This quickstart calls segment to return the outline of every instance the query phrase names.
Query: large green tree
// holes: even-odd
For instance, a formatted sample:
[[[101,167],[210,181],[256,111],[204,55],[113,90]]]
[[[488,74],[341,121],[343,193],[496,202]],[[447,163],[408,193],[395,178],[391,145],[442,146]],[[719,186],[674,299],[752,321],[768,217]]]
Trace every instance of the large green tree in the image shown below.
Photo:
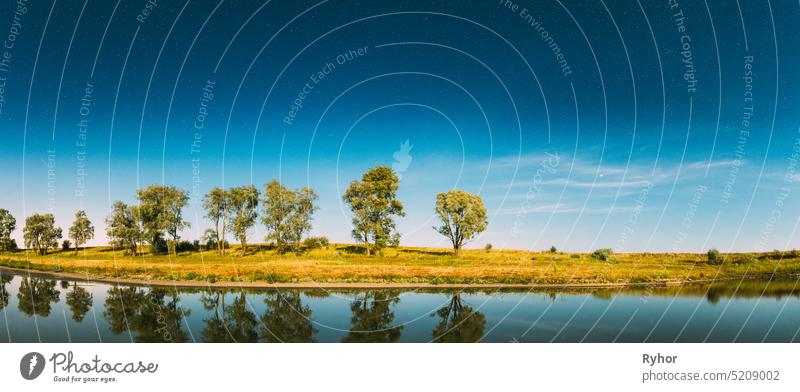
[[[242,250],[242,256],[246,255],[247,237],[247,233],[250,228],[255,225],[257,217],[257,210],[259,198],[259,192],[255,186],[250,185],[246,186],[234,187],[228,191],[229,196],[228,207],[230,217],[230,223],[229,228],[232,234],[240,241]]]
[[[304,187],[295,191],[295,207],[290,220],[290,229],[295,248],[299,248],[303,235],[311,230],[312,226],[311,222],[313,214],[318,208],[315,204],[318,197],[314,190],[308,187]]]
[[[88,218],[84,210],[78,210],[75,215],[75,220],[69,230],[69,236],[75,241],[75,253],[77,254],[79,247],[94,237],[94,227]]]
[[[284,251],[287,243],[291,242],[289,233],[290,217],[294,204],[294,194],[295,193],[276,180],[272,180],[265,185],[265,191],[263,201],[263,208],[262,221],[267,230],[267,240],[275,241],[278,251]]]
[[[16,220],[7,209],[0,209],[0,251],[5,251],[12,250],[12,240],[11,236],[12,232],[16,229]]]
[[[291,190],[275,180],[273,180],[266,184],[263,202],[264,208],[262,220],[268,230],[267,240],[272,240],[276,243],[278,250],[282,252],[286,250],[288,244],[292,244],[296,248],[298,248],[304,233],[310,231],[312,215],[319,208],[314,204],[318,197],[312,188],[302,188],[295,190]]]
[[[224,247],[226,226],[228,215],[228,192],[220,187],[213,187],[204,197],[203,202],[203,206],[206,211],[206,217],[214,223],[215,242],[220,255],[224,255]]]
[[[107,235],[112,246],[116,249],[127,249],[135,256],[137,253],[139,244],[143,239],[144,233],[138,218],[138,208],[134,206],[129,206],[121,201],[116,201],[112,207],[112,211],[106,219],[107,226],[106,231]]]
[[[461,190],[453,190],[437,194],[435,212],[441,221],[441,225],[433,228],[446,237],[451,241],[456,256],[458,256],[464,244],[486,229],[488,223],[486,210],[480,197]]]
[[[138,206],[141,221],[145,231],[145,236],[155,252],[166,234],[171,237],[171,248],[175,252],[180,230],[190,227],[190,223],[183,219],[182,208],[187,205],[189,198],[188,192],[173,186],[154,184],[142,189],[137,190]]]
[[[353,216],[353,225],[352,236],[358,241],[364,244],[368,256],[373,249],[377,250],[387,245],[399,242],[399,238],[394,221],[393,216],[405,216],[402,203],[397,199],[397,193],[399,186],[399,178],[393,170],[384,166],[377,166],[364,173],[361,180],[351,182],[343,197],[343,201],[350,206]]]
[[[42,255],[46,255],[49,248],[58,248],[58,240],[62,238],[62,229],[55,226],[55,222],[53,214],[35,214],[26,218],[24,233],[25,247],[36,250]]]

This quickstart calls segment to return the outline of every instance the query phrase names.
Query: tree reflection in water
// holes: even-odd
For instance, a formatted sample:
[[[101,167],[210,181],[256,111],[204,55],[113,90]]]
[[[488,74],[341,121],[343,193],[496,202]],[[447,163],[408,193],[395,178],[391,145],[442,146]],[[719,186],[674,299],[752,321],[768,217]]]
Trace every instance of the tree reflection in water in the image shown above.
[[[72,313],[73,320],[77,322],[82,322],[86,314],[91,308],[93,301],[93,296],[85,289],[77,285],[77,282],[73,282],[73,288],[66,296],[66,301]]]
[[[25,277],[22,278],[17,296],[19,302],[18,307],[21,312],[28,316],[36,315],[43,317],[48,317],[52,309],[52,304],[58,302],[60,293],[56,288],[56,281],[37,278],[31,278]]]
[[[204,305],[208,311],[214,309],[214,315],[210,318],[206,320],[206,327],[202,334],[205,342],[256,342],[258,337],[257,328],[257,319],[256,314],[249,310],[249,306],[244,292],[241,292],[239,296],[235,297],[232,304],[225,306],[225,294],[217,292],[213,294],[208,293],[204,295]],[[211,305],[210,309],[205,304]]]
[[[213,317],[204,320],[205,327],[202,334],[204,342],[225,342],[229,341],[228,337],[229,335],[224,322],[222,320],[222,315],[225,309],[225,292],[221,290],[217,291],[207,291],[202,294],[200,301],[206,311],[213,311]]]
[[[398,342],[403,326],[391,327],[395,315],[390,307],[399,301],[398,295],[400,291],[392,290],[373,290],[358,294],[356,298],[351,304],[351,328],[349,333],[343,338],[341,342]]]
[[[317,331],[313,326],[311,320],[311,308],[303,305],[301,299],[301,293],[297,291],[275,291],[267,294],[264,300],[267,309],[261,319],[263,326],[261,333],[261,340],[265,342],[314,342],[313,336]]]
[[[182,309],[179,304],[180,300],[177,291],[154,288],[147,290],[136,287],[113,287],[109,289],[105,304],[104,316],[109,322],[111,331],[116,335],[126,332],[137,334],[131,338],[137,342],[186,342],[188,335],[181,327],[183,317],[189,314],[188,310]]]
[[[432,341],[443,343],[468,342],[477,342],[481,340],[484,334],[485,324],[485,317],[482,313],[474,311],[472,308],[462,303],[460,293],[456,293],[451,298],[450,302],[434,314],[442,318],[432,332]]]
[[[9,297],[10,295],[7,289],[6,290],[6,285],[11,282],[12,276],[10,275],[0,274],[0,310],[4,309],[8,305],[9,301]]]

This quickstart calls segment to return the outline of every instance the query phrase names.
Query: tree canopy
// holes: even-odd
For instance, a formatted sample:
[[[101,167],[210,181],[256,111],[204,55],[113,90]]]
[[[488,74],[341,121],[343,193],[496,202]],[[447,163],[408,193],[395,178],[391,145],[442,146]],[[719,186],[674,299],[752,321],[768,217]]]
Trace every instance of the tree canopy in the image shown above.
[[[138,209],[134,206],[129,206],[121,201],[117,201],[113,204],[111,213],[106,219],[107,226],[106,231],[108,237],[111,244],[114,248],[128,249],[133,255],[137,255],[138,245],[143,240],[144,232],[139,223],[138,214]]]
[[[58,248],[58,240],[62,238],[62,229],[55,226],[55,220],[53,214],[35,214],[26,218],[24,233],[25,246],[36,250],[42,255],[46,255],[49,248]]]
[[[223,246],[224,246],[228,209],[228,192],[220,187],[214,187],[204,196],[203,203],[203,207],[206,211],[206,217],[213,222],[214,226],[215,243],[220,254],[222,255],[224,251]]]
[[[13,250],[13,240],[11,237],[12,232],[16,229],[16,220],[7,209],[0,209],[0,251],[4,251]]]
[[[178,234],[180,230],[190,227],[190,223],[183,219],[182,208],[187,204],[189,199],[188,192],[173,186],[154,184],[142,189],[137,190],[139,217],[145,232],[145,237],[156,252],[165,235],[172,237],[172,247],[173,251],[180,238]]]
[[[434,227],[439,233],[447,237],[451,241],[456,257],[464,244],[486,229],[488,223],[486,210],[480,197],[461,190],[452,190],[437,195],[435,211],[442,223],[439,227]]]
[[[399,186],[399,178],[393,170],[385,166],[377,166],[364,173],[360,181],[352,181],[343,196],[343,201],[350,206],[353,216],[352,222],[353,226],[352,234],[355,240],[364,244],[368,256],[372,249],[378,250],[388,245],[395,245],[400,242],[393,216],[405,216],[403,205],[397,198],[397,193]]]
[[[94,237],[94,227],[88,218],[84,210],[78,210],[75,215],[75,220],[69,230],[69,236],[75,241],[75,251],[77,255],[79,247]]]
[[[230,224],[229,228],[232,234],[240,241],[242,250],[242,255],[246,255],[247,237],[247,231],[256,223],[257,215],[257,209],[259,197],[259,193],[256,187],[252,185],[244,186],[231,188],[228,192],[228,208],[230,215]]]
[[[311,221],[313,213],[318,209],[315,203],[319,196],[309,187],[291,190],[276,180],[273,180],[266,184],[263,203],[264,209],[262,220],[268,231],[267,240],[274,240],[279,251],[285,251],[288,244],[292,244],[295,248],[299,247],[303,234],[311,230]]]

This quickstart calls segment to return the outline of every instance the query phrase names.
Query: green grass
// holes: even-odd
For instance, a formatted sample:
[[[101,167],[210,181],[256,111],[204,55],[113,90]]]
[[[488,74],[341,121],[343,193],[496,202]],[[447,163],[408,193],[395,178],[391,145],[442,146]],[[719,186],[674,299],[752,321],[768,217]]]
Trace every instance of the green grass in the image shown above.
[[[224,257],[214,251],[185,252],[174,255],[140,255],[135,257],[105,247],[87,248],[76,255],[71,251],[54,251],[43,257],[30,252],[0,253],[0,266],[55,272],[83,273],[96,277],[109,277],[151,280],[174,280],[220,282],[295,282],[477,284],[551,284],[664,283],[745,277],[786,276],[800,273],[800,258],[796,252],[723,254],[724,262],[719,265],[708,264],[705,254],[690,254],[620,253],[605,261],[592,258],[589,254],[536,252],[513,250],[464,250],[457,259],[449,249],[411,247],[389,248],[376,256],[365,256],[357,245],[332,244],[326,248],[307,250],[299,254],[280,254],[266,247],[250,246],[247,256],[241,256],[239,248],[230,249]]]

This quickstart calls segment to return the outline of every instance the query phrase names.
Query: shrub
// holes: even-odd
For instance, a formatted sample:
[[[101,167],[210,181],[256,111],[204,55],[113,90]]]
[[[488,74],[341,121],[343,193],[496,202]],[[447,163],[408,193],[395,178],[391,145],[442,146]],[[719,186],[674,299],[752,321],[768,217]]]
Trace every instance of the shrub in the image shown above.
[[[487,252],[491,251],[493,246],[492,245],[491,243],[487,243],[484,248],[486,252]]]
[[[62,250],[66,251],[71,250],[71,246],[72,244],[70,240],[64,240],[62,243]]]
[[[212,250],[218,250],[218,244],[215,238],[203,238],[200,242],[200,246],[201,250],[211,251]],[[222,249],[230,249],[230,244],[226,239],[223,243]]]
[[[199,249],[199,241],[196,241],[198,246],[195,246],[195,244],[191,242],[187,241],[180,241],[179,243],[178,241],[176,248],[176,252],[182,252],[195,251]]]
[[[551,253],[557,253],[557,248],[555,246],[551,246],[550,250],[548,251]]]
[[[578,254],[572,254],[571,253],[570,258],[576,259],[580,258],[580,255]]]
[[[157,254],[166,253],[170,250],[167,241],[160,237],[159,237],[155,239],[154,238],[154,242],[150,244],[150,250],[152,254]]]
[[[736,255],[733,259],[733,262],[739,264],[745,264],[752,263],[756,261],[756,259],[752,254],[746,253],[742,253],[744,254],[740,254]]]
[[[707,260],[709,264],[717,265],[722,263],[723,262],[723,258],[719,251],[715,248],[712,248],[708,250],[707,255]]]
[[[592,258],[601,261],[610,261],[612,258],[613,254],[613,250],[609,248],[602,248],[594,251],[591,255]]]
[[[776,249],[771,252],[762,254],[757,258],[762,259],[766,259],[781,260],[785,258],[789,258],[793,257],[791,252],[784,252]]]
[[[329,241],[326,237],[322,236],[320,237],[310,237],[306,238],[303,242],[303,246],[307,248],[315,249],[322,248],[329,246]]]

